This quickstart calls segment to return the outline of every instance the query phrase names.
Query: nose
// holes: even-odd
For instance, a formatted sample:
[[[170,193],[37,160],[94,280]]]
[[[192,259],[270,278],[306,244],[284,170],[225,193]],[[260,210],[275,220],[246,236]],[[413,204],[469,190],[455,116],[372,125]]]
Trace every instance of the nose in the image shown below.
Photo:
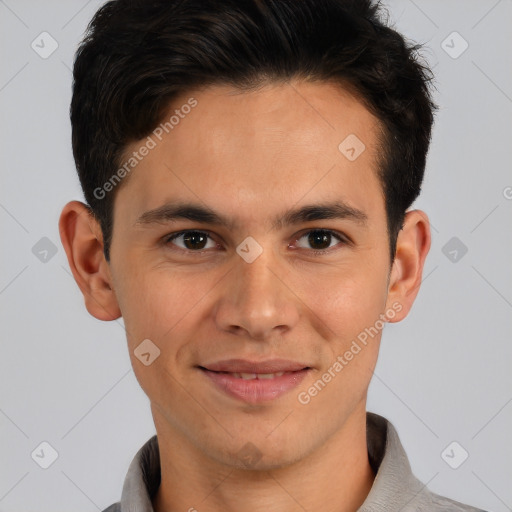
[[[287,282],[277,257],[271,251],[266,250],[250,264],[240,257],[234,262],[235,268],[227,274],[219,291],[219,299],[215,308],[215,318],[218,328],[247,338],[261,340],[281,334],[293,328],[298,322],[300,315],[300,301],[294,293],[292,284]]]

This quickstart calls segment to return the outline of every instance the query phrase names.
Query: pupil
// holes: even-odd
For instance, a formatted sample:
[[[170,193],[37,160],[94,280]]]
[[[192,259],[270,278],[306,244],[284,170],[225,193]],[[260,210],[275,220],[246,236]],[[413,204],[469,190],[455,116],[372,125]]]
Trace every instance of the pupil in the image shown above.
[[[330,243],[330,234],[325,232],[319,231],[314,231],[309,234],[308,239],[309,243],[313,246],[318,243],[322,245],[322,247],[313,247],[319,249],[324,249],[329,247]]]
[[[184,239],[185,246],[189,249],[200,249],[204,248],[204,244],[201,246],[196,245],[199,240],[199,244],[207,241],[207,237],[203,234],[199,232],[190,232],[184,235],[183,239]]]

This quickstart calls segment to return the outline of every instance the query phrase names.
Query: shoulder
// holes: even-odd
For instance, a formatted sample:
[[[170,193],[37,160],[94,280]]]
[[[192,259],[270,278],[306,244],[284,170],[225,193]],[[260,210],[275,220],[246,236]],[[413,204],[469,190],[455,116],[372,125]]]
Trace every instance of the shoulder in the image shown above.
[[[399,510],[403,512],[485,512],[483,510],[434,493],[413,474],[407,455],[402,445],[397,431],[389,420],[374,413],[367,412],[367,435],[369,460],[376,473],[376,477],[369,495],[359,512],[395,511]]]
[[[109,508],[104,509],[103,512],[121,512],[120,502],[116,502],[108,507]]]
[[[444,496],[439,495],[430,491],[427,491],[425,498],[418,509],[425,512],[444,512],[442,511],[451,512],[487,512],[479,508],[463,503],[457,501]]]

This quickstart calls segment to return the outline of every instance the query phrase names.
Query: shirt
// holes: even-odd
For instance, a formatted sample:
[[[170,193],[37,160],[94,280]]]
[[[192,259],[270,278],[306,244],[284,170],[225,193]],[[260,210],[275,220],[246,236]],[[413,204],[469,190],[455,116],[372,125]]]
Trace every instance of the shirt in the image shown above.
[[[433,493],[413,475],[407,456],[394,427],[387,419],[375,413],[367,412],[367,441],[369,462],[376,475],[369,494],[357,512],[486,512],[482,510]],[[128,470],[123,486],[121,500],[107,508],[102,512],[154,512],[152,501],[160,484],[160,462],[157,436],[155,435],[145,443],[135,456]]]

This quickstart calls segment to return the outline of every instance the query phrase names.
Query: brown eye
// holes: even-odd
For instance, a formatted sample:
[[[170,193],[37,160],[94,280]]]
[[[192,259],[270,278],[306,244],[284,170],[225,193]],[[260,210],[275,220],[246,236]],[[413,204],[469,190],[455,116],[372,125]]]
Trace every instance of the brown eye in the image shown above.
[[[325,251],[330,248],[338,244],[330,245],[336,240],[339,242],[344,242],[344,239],[339,235],[333,231],[329,230],[314,229],[316,230],[311,230],[301,236],[298,240],[299,241],[304,239],[309,247],[300,246],[300,247],[313,250],[319,252]]]
[[[193,251],[200,251],[209,248],[205,245],[210,241],[213,245],[214,248],[216,243],[212,241],[207,233],[199,231],[185,231],[178,233],[174,234],[167,238],[166,243],[170,243],[171,242],[183,249]],[[182,243],[175,243],[176,240],[180,240]]]

